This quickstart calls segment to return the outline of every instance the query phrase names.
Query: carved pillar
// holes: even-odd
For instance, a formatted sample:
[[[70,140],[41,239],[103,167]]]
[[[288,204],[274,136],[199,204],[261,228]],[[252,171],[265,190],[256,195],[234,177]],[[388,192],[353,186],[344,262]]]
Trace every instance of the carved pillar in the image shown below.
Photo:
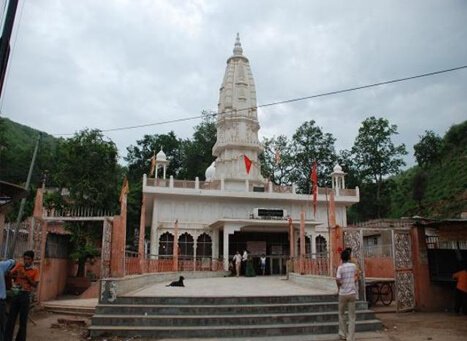
[[[157,228],[158,224],[157,213],[157,204],[155,199],[154,198],[153,204],[152,219],[150,233],[150,258],[152,259],[156,258],[156,255],[158,255],[158,251]]]

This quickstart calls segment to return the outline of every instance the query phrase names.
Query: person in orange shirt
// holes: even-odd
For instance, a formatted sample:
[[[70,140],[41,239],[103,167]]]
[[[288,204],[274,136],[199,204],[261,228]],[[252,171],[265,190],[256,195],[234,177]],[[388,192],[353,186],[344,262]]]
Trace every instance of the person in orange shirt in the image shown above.
[[[453,274],[453,278],[457,281],[456,289],[455,306],[455,313],[460,314],[462,309],[464,315],[467,315],[467,261],[464,264],[464,269]]]
[[[12,287],[13,297],[10,305],[10,309],[5,330],[5,341],[11,341],[12,339],[16,320],[19,313],[19,329],[16,337],[16,341],[25,341],[31,293],[33,289],[37,287],[39,280],[39,271],[33,266],[34,254],[33,250],[31,250],[24,252],[23,257],[24,262],[16,264],[14,268],[10,271],[10,275],[13,279],[13,283]]]

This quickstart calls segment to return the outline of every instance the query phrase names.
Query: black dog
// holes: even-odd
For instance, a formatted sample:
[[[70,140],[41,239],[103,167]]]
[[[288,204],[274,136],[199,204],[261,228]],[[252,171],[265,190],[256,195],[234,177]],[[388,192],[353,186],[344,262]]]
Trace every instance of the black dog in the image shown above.
[[[180,275],[179,280],[175,281],[172,281],[170,284],[166,285],[167,287],[171,286],[172,287],[184,287],[184,281],[183,283],[184,278],[185,277],[181,276]]]

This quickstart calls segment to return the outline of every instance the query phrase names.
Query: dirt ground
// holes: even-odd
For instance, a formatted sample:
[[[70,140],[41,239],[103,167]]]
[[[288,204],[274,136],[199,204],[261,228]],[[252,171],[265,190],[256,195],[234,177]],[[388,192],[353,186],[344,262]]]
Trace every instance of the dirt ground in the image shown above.
[[[357,340],[374,341],[423,341],[427,340],[440,341],[467,341],[467,316],[458,316],[451,313],[383,313],[376,316],[383,322],[384,330],[379,333],[363,334],[357,334]],[[69,315],[61,315],[50,313],[43,311],[36,311],[31,314],[31,317],[34,322],[30,322],[28,326],[28,341],[50,341],[54,340],[77,341],[92,340],[88,337],[86,325],[89,325],[89,318]],[[101,341],[105,340],[109,341],[118,340],[126,341],[135,340],[142,340],[134,338],[100,338]],[[301,340],[300,337],[293,337],[293,340]],[[309,340],[311,339],[303,336],[303,340]],[[329,338],[325,340],[334,340],[334,338]]]

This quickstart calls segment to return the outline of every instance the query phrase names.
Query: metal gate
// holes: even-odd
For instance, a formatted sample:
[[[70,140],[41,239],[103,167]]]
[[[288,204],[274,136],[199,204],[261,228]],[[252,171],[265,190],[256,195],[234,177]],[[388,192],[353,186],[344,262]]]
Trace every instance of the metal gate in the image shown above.
[[[410,231],[404,230],[398,230],[394,229],[392,232],[394,265],[395,267],[395,288],[397,311],[400,312],[415,309],[414,277],[413,270],[411,236]]]
[[[392,256],[395,270],[394,287],[394,298],[396,301],[396,311],[401,312],[415,309],[415,293],[412,257],[412,249],[411,234],[410,230],[406,229],[386,228],[391,231],[392,249]],[[350,247],[352,250],[352,256],[359,265],[363,275],[359,284],[359,289],[360,297],[366,300],[365,279],[365,258],[363,236],[364,238],[364,231],[373,231],[382,230],[379,228],[345,228],[343,237],[344,247]]]

